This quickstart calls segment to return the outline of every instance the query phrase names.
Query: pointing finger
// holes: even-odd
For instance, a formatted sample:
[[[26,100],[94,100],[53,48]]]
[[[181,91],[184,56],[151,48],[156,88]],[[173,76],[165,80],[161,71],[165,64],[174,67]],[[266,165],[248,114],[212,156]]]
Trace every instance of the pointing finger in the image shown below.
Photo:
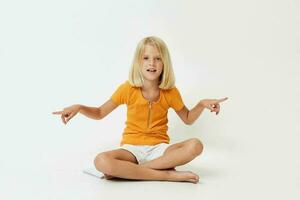
[[[225,98],[224,98],[217,100],[218,102],[219,103],[227,100],[229,98],[227,97]]]
[[[56,112],[52,112],[52,114],[62,114],[62,111],[54,111]]]

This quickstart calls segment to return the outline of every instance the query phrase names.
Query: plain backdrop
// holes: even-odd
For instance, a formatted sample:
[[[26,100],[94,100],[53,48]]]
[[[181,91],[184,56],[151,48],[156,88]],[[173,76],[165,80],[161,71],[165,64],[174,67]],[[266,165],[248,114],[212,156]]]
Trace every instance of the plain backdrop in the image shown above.
[[[185,198],[194,199],[300,199],[299,122],[300,100],[300,2],[295,0],[203,1],[156,0],[142,1],[135,0],[121,1],[90,1],[66,0],[40,1],[36,0],[22,1],[0,1],[0,109],[0,199],[7,199],[151,199],[156,197],[179,199]],[[186,183],[128,182],[114,183],[93,178],[81,173],[82,169],[92,164],[94,156],[101,151],[117,148],[120,141],[126,117],[126,107],[122,105],[100,122],[78,115],[65,126],[52,112],[77,103],[92,106],[99,106],[108,100],[117,87],[126,80],[137,43],[143,38],[152,35],[160,37],[168,45],[176,77],[176,84],[181,93],[186,106],[191,108],[202,99],[229,97],[221,106],[221,113],[216,116],[206,110],[192,126],[185,126],[173,110],[169,110],[169,133],[172,144],[194,137],[201,139],[205,147],[203,154],[182,169],[196,171],[201,177],[200,183],[196,185]]]

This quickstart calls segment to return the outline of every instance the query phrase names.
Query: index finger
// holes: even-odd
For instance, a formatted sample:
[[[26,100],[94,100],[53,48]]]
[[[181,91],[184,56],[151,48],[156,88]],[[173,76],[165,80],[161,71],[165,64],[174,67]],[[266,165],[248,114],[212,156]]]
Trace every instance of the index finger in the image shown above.
[[[218,103],[225,101],[229,98],[227,97],[217,100]]]
[[[52,112],[52,114],[62,114],[63,111],[54,111],[56,112]]]

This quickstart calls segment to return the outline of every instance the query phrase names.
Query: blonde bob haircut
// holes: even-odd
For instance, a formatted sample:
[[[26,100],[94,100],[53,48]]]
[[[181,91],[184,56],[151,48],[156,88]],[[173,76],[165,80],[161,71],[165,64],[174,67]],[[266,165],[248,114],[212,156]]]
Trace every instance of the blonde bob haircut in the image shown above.
[[[142,87],[144,82],[143,77],[141,71],[141,65],[146,44],[147,45],[151,45],[155,47],[156,47],[160,54],[163,64],[163,70],[159,78],[159,88],[162,89],[170,89],[174,87],[175,85],[175,79],[172,65],[168,49],[165,43],[159,38],[154,36],[150,36],[143,39],[138,43],[134,56],[129,75],[129,80],[128,80],[131,85],[135,87]]]

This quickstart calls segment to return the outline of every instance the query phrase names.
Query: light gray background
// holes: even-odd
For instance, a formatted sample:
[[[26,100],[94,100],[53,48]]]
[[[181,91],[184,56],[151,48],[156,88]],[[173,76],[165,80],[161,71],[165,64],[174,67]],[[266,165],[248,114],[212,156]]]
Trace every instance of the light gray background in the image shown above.
[[[300,2],[295,0],[209,1],[137,1],[73,1],[69,0],[39,1],[0,1],[0,85],[1,89],[0,164],[0,199],[151,199],[155,198],[182,199],[186,197],[190,199],[300,199],[299,125],[300,101]],[[76,103],[92,106],[98,106],[105,102],[120,83],[126,80],[136,45],[142,38],[151,35],[160,36],[168,45],[173,63],[178,86],[187,107],[191,108],[202,98],[219,98],[228,96],[229,100],[223,103],[218,117],[206,110],[192,126],[185,126],[171,109],[169,113],[169,132],[172,144],[192,137],[198,137],[206,145],[203,154],[189,164],[177,169],[194,171],[202,177],[199,184],[161,182],[115,182],[100,180],[82,173],[82,169],[92,164],[94,156],[99,152],[117,147],[124,127],[126,112],[125,106],[120,107],[100,122],[78,115],[66,126],[62,124],[59,117],[51,115],[51,112]]]

